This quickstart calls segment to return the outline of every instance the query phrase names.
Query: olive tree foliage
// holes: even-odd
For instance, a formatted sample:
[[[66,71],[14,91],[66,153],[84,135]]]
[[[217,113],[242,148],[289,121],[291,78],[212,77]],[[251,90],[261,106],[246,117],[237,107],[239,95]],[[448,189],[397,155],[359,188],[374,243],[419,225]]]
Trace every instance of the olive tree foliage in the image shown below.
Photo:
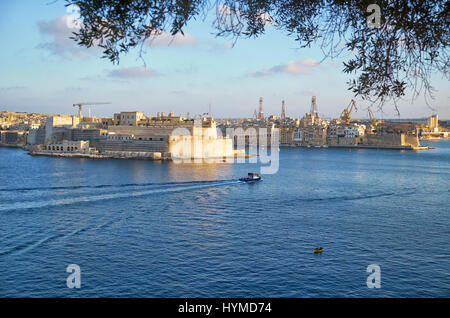
[[[235,41],[240,38],[258,37],[269,27],[277,29],[298,41],[299,48],[317,45],[322,49],[325,58],[344,57],[343,71],[352,75],[347,87],[356,95],[381,108],[387,100],[396,101],[410,91],[413,99],[421,94],[432,97],[431,74],[438,73],[449,79],[449,67],[448,51],[450,20],[450,2],[442,0],[429,1],[415,0],[352,0],[348,1],[332,0],[183,0],[66,0],[67,5],[79,6],[82,28],[74,34],[73,38],[79,45],[87,47],[99,46],[103,49],[104,57],[118,64],[121,56],[137,46],[142,53],[143,44],[164,32],[174,35],[182,32],[190,20],[205,19],[209,12],[215,13],[214,28],[218,36],[232,37]],[[382,11],[379,27],[369,27],[367,19],[372,13],[367,11],[369,4],[377,4]]]

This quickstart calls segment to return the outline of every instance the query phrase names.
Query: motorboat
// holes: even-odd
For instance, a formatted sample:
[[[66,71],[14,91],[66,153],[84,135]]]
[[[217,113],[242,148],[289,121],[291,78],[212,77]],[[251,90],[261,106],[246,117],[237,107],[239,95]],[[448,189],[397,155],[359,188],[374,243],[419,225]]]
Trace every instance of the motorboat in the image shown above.
[[[262,180],[261,176],[257,173],[247,173],[249,174],[245,177],[240,178],[239,181],[240,181],[248,183],[253,183],[258,182]]]

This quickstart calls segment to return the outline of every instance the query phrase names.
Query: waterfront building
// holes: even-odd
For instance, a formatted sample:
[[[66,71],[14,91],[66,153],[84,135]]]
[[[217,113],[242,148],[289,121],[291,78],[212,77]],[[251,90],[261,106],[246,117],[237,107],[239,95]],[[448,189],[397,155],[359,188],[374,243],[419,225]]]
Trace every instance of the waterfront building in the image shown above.
[[[324,122],[320,124],[316,124],[301,128],[303,131],[303,143],[304,145],[315,146],[322,146],[326,144],[327,130],[327,126]]]
[[[296,129],[295,127],[285,126],[281,126],[283,127],[279,127],[279,139],[280,137],[279,144],[282,145],[289,145],[293,144],[294,140],[294,132]]]
[[[344,138],[353,138],[353,139],[364,135],[365,134],[366,126],[364,125],[352,124],[354,125],[345,126],[344,129]]]
[[[15,145],[19,144],[24,143],[25,139],[24,132],[15,130],[4,130],[0,131],[0,143],[4,145]]]
[[[33,128],[28,131],[27,144],[32,145],[42,145],[47,143],[56,142],[64,140],[91,140],[97,138],[101,135],[101,128],[86,128],[90,125],[100,125],[93,122],[82,125],[78,116],[62,115],[57,116],[48,116],[44,124],[41,125],[37,128]],[[83,118],[84,121],[87,118]]]
[[[80,119],[76,116],[64,115],[60,115],[56,116],[51,116],[47,117],[45,124],[45,142],[48,142],[54,135],[58,133],[62,134],[68,130],[66,129],[74,128],[80,123]]]
[[[86,153],[93,150],[89,148],[89,141],[78,141],[62,140],[61,142],[55,143],[50,143],[45,146],[45,150],[49,152],[55,153]]]
[[[302,143],[303,139],[303,130],[301,129],[295,129],[293,133],[293,140],[295,143],[300,145]]]
[[[172,113],[166,116],[161,112],[155,117],[142,117],[134,124],[121,120],[119,125],[109,126],[107,130],[103,132],[102,137],[97,141],[91,144],[97,148],[101,152],[116,153],[128,152],[133,153],[160,153],[163,157],[182,158],[211,158],[228,157],[233,156],[233,150],[232,139],[227,138],[217,134],[216,122],[213,118],[187,119],[180,116],[176,116]],[[131,118],[124,117],[125,121]]]

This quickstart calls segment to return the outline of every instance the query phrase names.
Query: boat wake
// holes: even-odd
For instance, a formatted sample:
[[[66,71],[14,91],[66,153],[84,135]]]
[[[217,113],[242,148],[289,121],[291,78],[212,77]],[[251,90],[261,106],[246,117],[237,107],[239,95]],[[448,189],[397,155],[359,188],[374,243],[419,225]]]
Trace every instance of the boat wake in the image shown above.
[[[80,196],[77,192],[73,193],[65,191],[63,193],[64,197],[55,199],[53,191],[50,191],[51,198],[44,200],[36,200],[36,196],[33,196],[31,200],[25,201],[2,202],[0,205],[0,212],[42,208],[55,206],[70,205],[81,203],[132,197],[136,197],[150,195],[175,192],[190,191],[206,188],[216,187],[236,184],[237,180],[220,180],[216,181],[202,181],[184,182],[135,184],[107,185],[91,187],[71,187],[70,189],[87,189],[111,187],[113,192],[92,193],[92,190]],[[47,188],[31,188],[27,190],[23,188],[22,191],[42,191],[69,189],[66,187],[51,187]],[[42,198],[41,194],[39,197]]]
[[[135,187],[158,186],[171,186],[191,184],[204,184],[220,182],[233,181],[228,179],[226,180],[222,180],[200,181],[178,182],[154,183],[132,183],[114,184],[92,185],[65,186],[59,186],[37,187],[28,187],[6,188],[0,188],[0,192],[9,192],[26,191],[24,192],[33,191],[63,190],[88,189],[118,188],[129,187]]]
[[[114,223],[121,221],[121,218],[114,220],[109,220],[101,224],[94,226],[86,226],[69,231],[65,231],[65,233],[59,232],[55,234],[51,234],[47,233],[44,237],[39,238],[29,239],[23,242],[24,238],[30,236],[38,236],[43,234],[39,232],[30,233],[9,238],[13,240],[10,244],[16,243],[16,245],[6,249],[0,251],[0,256],[9,255],[20,255],[31,251],[45,244],[53,241],[59,239],[64,240],[71,237],[86,231],[97,231],[102,230],[107,227]]]

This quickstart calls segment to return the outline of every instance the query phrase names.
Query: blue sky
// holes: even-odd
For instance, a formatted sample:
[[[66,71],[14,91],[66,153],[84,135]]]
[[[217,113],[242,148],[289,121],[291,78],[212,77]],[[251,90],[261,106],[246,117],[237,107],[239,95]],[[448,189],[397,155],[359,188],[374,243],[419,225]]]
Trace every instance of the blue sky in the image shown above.
[[[79,102],[111,102],[111,105],[91,106],[92,115],[111,115],[118,111],[140,110],[150,115],[160,111],[194,115],[207,112],[210,104],[214,117],[251,117],[260,97],[264,97],[264,109],[266,114],[280,114],[282,99],[286,101],[287,115],[299,117],[309,110],[311,95],[316,95],[319,113],[329,117],[337,117],[353,97],[346,87],[348,75],[342,73],[342,59],[321,61],[323,56],[319,48],[299,49],[295,40],[272,27],[268,27],[266,34],[256,39],[239,39],[232,48],[232,39],[215,37],[212,25],[213,14],[205,20],[192,21],[186,29],[186,36],[169,40],[164,36],[145,48],[144,58],[146,67],[135,50],[122,57],[119,65],[114,65],[106,59],[101,59],[101,50],[81,48],[67,38],[71,31],[68,27],[67,22],[71,13],[66,10],[63,0],[54,3],[50,0],[21,0],[0,2],[0,91],[0,110],[76,114],[72,104]],[[437,91],[430,103],[437,111],[441,118],[450,118],[448,82],[437,73],[431,81]],[[409,99],[400,102],[401,118],[429,116],[432,112],[422,97],[413,102]],[[376,118],[393,118],[395,113],[392,106],[386,105],[383,113],[375,113]],[[366,118],[367,112],[360,110],[354,117]],[[367,107],[367,103],[357,100],[361,109]]]

